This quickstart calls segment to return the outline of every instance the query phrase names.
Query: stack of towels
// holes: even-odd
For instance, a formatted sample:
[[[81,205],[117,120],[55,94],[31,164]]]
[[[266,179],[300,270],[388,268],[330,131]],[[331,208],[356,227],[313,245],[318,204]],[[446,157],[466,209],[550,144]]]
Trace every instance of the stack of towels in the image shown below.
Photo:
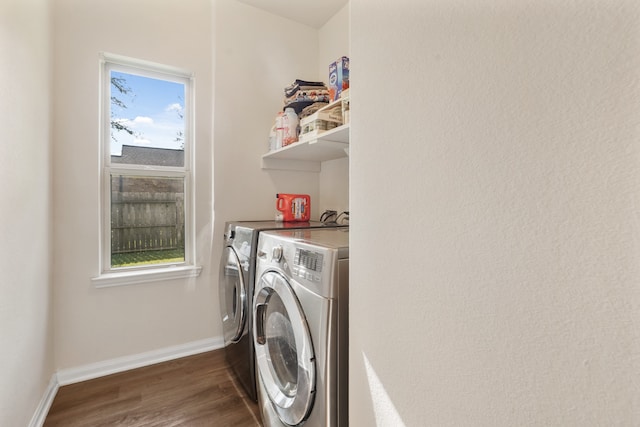
[[[302,110],[315,104],[320,104],[315,110],[321,108],[329,103],[329,90],[323,82],[314,82],[297,79],[284,89],[285,97],[284,104],[284,109],[289,108],[293,108],[295,112],[299,115],[301,114]]]

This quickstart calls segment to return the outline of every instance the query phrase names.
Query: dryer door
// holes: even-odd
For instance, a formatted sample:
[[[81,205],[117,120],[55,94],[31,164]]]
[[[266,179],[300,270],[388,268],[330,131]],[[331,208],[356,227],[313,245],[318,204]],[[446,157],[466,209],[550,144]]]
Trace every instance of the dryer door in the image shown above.
[[[312,407],[314,398],[316,371],[314,363],[314,353],[309,329],[299,301],[284,276],[274,271],[267,271],[261,277],[256,289],[254,300],[254,336],[257,366],[268,397],[280,419],[285,423],[292,426],[298,425],[307,418]]]
[[[224,337],[225,345],[237,342],[243,335],[248,307],[247,292],[243,271],[243,266],[238,256],[232,247],[228,246],[224,250],[220,270],[219,290]]]

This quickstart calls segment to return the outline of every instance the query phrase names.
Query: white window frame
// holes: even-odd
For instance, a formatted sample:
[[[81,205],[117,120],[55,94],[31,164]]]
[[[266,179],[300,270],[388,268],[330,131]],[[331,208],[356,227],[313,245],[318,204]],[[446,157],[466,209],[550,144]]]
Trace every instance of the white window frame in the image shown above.
[[[95,287],[101,287],[125,285],[180,278],[197,277],[200,273],[201,267],[195,265],[195,253],[194,162],[194,101],[195,83],[193,74],[182,69],[112,54],[102,53],[100,57],[100,153],[100,230],[99,234],[100,250],[99,275],[91,279]],[[185,256],[184,262],[127,267],[111,268],[111,175],[122,173],[126,175],[164,177],[168,178],[177,177],[184,178]],[[185,84],[184,147],[184,163],[183,167],[118,164],[112,164],[110,151],[111,137],[110,115],[111,107],[111,88],[110,79],[111,71],[116,71]]]

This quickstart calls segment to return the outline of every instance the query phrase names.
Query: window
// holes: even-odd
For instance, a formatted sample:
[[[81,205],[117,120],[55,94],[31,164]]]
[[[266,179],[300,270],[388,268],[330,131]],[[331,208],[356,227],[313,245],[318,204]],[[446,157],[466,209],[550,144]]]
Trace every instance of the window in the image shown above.
[[[195,275],[200,271],[194,267],[193,195],[192,158],[192,119],[193,79],[190,73],[162,65],[105,54],[102,59],[101,80],[101,181],[101,215],[101,276],[95,279],[96,285],[113,285]]]

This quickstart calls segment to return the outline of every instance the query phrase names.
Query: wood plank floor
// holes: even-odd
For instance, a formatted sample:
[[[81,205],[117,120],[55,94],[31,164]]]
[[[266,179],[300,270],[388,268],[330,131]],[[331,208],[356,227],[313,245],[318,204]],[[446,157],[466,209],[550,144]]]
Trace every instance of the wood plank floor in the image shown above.
[[[261,426],[258,406],[247,397],[225,360],[223,349],[204,353],[62,387],[58,391],[44,424],[45,427],[132,426],[138,427],[201,426],[248,426]]]

